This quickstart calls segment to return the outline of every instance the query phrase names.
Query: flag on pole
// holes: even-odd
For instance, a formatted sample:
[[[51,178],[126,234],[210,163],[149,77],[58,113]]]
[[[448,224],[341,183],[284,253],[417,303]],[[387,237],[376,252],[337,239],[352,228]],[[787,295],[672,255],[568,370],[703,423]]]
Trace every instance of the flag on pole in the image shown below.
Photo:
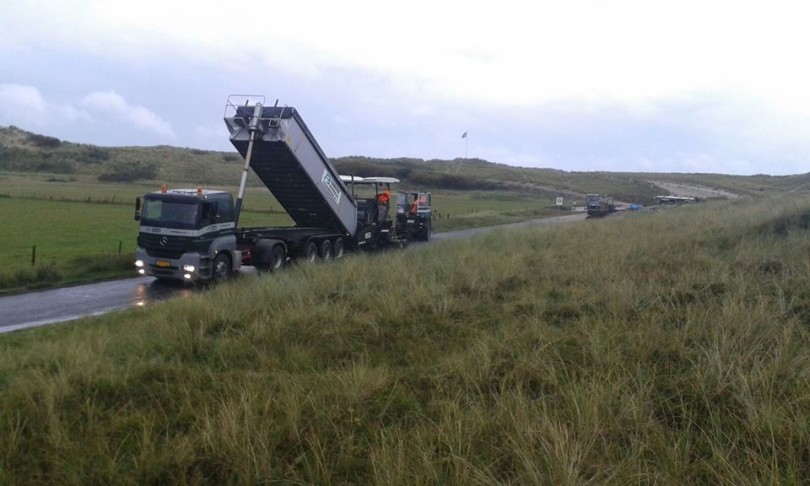
[[[461,137],[462,139],[467,138],[467,132],[464,132]]]

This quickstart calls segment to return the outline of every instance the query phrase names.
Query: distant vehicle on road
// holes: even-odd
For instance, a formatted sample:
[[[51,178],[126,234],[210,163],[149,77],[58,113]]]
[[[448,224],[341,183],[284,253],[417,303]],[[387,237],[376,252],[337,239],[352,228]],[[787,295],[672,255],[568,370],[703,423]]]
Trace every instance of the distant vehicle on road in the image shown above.
[[[655,201],[656,206],[678,206],[698,202],[698,199],[694,197],[668,196],[656,196]]]
[[[617,211],[617,210],[612,197],[604,196],[597,194],[586,194],[586,210],[589,217],[601,217]]]

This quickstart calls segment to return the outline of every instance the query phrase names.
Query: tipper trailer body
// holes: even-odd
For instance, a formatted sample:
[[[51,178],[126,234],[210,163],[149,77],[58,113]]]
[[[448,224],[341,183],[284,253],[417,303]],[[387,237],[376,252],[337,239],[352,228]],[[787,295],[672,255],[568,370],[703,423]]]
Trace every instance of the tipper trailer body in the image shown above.
[[[230,141],[243,157],[249,160],[250,167],[278,201],[296,224],[301,227],[323,227],[354,237],[356,230],[356,203],[334,167],[326,156],[294,107],[263,107],[259,110],[254,106],[234,106],[235,114],[226,113],[225,121],[230,131]],[[252,154],[249,153],[251,134],[255,134]],[[255,128],[250,128],[253,120]]]

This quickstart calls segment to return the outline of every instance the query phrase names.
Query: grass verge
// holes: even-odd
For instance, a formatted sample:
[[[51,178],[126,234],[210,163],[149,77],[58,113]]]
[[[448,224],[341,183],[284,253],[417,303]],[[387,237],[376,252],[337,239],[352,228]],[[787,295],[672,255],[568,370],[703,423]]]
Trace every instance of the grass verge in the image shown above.
[[[0,466],[6,483],[211,483],[371,484],[800,483],[810,469],[810,379],[809,300],[810,200],[803,198],[712,205],[549,228],[534,228],[371,257],[361,255],[325,265],[298,267],[278,275],[250,277],[193,297],[73,323],[0,336]]]

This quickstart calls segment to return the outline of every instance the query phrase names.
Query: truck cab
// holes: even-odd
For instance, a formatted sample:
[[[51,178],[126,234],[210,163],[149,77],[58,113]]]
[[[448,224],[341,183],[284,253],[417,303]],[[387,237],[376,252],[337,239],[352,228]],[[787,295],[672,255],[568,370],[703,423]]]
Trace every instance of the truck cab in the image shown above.
[[[226,279],[241,265],[241,256],[236,246],[233,197],[229,192],[201,189],[180,189],[170,190],[164,187],[159,191],[145,195],[141,206],[141,199],[137,198],[135,219],[140,222],[135,261],[139,274],[153,276],[159,279],[192,282]]]

